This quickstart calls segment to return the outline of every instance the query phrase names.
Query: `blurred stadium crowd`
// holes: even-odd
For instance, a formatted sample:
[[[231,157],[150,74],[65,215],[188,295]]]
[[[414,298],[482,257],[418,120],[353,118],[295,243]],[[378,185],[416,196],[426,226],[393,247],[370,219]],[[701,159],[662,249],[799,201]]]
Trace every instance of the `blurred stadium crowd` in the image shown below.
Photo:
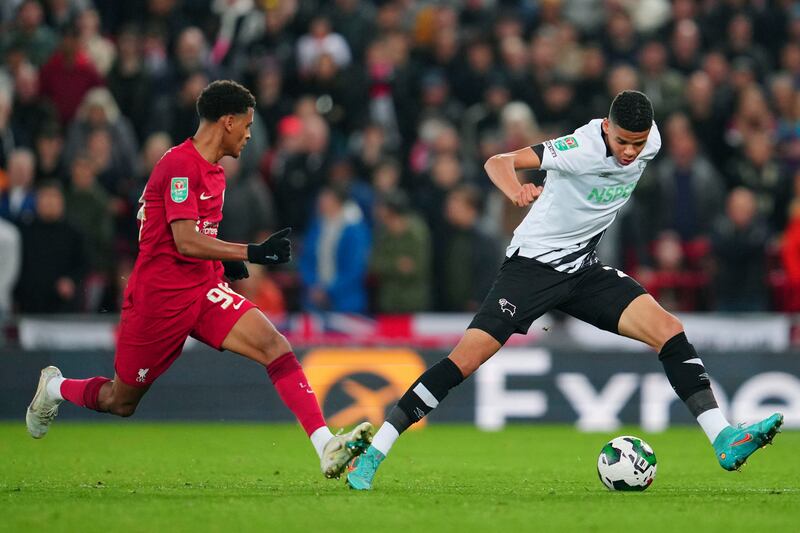
[[[240,160],[222,159],[229,180],[220,238],[250,242],[284,226],[292,226],[296,259],[283,270],[264,272],[257,266],[235,287],[267,311],[322,310],[365,312],[469,311],[476,308],[491,283],[513,229],[525,214],[494,190],[482,167],[487,157],[565,134],[592,118],[605,116],[612,97],[621,89],[636,88],[649,94],[665,141],[659,158],[647,169],[631,201],[601,242],[601,259],[632,274],[670,309],[738,311],[800,310],[800,5],[788,0],[466,0],[459,2],[400,0],[4,0],[0,12],[0,314],[115,311],[137,251],[136,204],[152,167],[168,148],[192,135],[197,125],[195,99],[210,80],[230,77],[250,87],[258,102],[251,140]],[[523,180],[542,180],[538,173],[526,173]]]

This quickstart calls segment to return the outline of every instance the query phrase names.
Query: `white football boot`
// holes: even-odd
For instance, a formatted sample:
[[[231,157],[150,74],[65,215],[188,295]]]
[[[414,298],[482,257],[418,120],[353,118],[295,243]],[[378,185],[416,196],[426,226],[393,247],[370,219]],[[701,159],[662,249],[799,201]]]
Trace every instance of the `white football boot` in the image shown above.
[[[354,457],[364,452],[369,446],[372,441],[373,427],[369,422],[363,422],[355,427],[353,430],[345,434],[338,434],[329,440],[323,448],[321,459],[321,469],[326,478],[339,478],[349,462]]]
[[[26,417],[26,422],[28,431],[32,437],[38,439],[43,438],[46,434],[52,421],[58,413],[58,408],[62,400],[52,398],[48,392],[47,387],[48,383],[53,379],[63,377],[61,372],[56,366],[47,366],[42,370],[35,395],[27,410]]]

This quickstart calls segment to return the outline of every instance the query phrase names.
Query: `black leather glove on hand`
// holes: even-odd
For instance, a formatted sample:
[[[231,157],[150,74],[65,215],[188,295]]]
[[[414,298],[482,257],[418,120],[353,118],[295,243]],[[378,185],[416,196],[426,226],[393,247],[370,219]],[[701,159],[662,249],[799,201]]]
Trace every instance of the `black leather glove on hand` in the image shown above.
[[[249,273],[246,265],[244,261],[222,261],[224,269],[224,275],[231,281],[236,281],[249,277]]]
[[[259,244],[248,244],[248,262],[269,265],[285,263],[291,260],[291,244],[288,238],[292,228],[285,228],[273,234],[263,242]]]

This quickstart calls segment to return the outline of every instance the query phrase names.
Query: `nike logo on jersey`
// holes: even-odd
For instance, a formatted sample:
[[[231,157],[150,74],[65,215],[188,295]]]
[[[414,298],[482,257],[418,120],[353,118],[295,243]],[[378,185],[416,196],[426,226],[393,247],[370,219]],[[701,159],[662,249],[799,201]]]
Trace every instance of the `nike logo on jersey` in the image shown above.
[[[270,256],[265,256],[265,258],[270,260],[277,261],[279,257],[277,256],[279,255],[275,254]]]
[[[244,299],[243,299],[236,304],[233,304],[233,308],[236,310],[238,310],[242,305],[244,301]]]
[[[752,440],[752,436],[750,433],[746,433],[744,437],[741,439],[732,443],[731,446],[738,446],[742,444],[746,443]]]
[[[213,198],[213,195],[206,195],[206,193],[201,193],[200,198],[202,200],[207,200]]]

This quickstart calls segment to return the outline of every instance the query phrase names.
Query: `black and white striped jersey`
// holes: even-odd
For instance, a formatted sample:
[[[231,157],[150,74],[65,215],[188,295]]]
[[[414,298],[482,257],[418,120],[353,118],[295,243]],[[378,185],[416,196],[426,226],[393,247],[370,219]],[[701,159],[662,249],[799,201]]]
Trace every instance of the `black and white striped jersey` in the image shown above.
[[[543,192],[515,232],[507,251],[509,257],[519,250],[519,255],[537,260],[562,272],[573,273],[598,262],[595,249],[605,231],[615,218],[618,211],[629,199],[648,162],[656,156],[661,145],[660,133],[654,121],[644,148],[633,163],[623,166],[613,157],[604,140],[602,130],[602,119],[595,119],[576,130],[573,134],[547,141],[543,145],[540,168],[548,171]]]

